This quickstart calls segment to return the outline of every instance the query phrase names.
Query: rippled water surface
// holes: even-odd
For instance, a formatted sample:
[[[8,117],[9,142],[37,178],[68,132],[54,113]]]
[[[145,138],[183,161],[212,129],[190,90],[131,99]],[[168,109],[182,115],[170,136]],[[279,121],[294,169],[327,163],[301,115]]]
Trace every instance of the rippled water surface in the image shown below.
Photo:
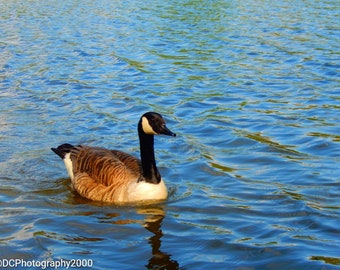
[[[92,260],[94,269],[275,269],[335,269],[340,267],[340,163],[340,78],[340,15],[338,1],[175,1],[74,1],[8,1],[0,0],[0,254],[0,263],[10,259],[37,260]],[[155,146],[158,165],[170,191],[170,198],[164,203],[150,206],[125,206],[105,205],[85,200],[71,190],[63,162],[49,149],[62,143],[87,144],[122,150],[139,156],[136,125],[140,115],[149,110],[160,112],[166,118],[169,128],[178,134],[177,138],[157,137]]]

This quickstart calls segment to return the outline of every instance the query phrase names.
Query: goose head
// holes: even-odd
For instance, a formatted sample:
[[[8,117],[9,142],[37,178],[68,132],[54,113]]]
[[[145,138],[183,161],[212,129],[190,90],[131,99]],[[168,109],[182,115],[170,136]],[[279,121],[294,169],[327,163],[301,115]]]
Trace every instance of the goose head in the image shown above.
[[[155,159],[154,150],[154,135],[159,135],[161,134],[171,136],[176,136],[176,134],[169,130],[166,126],[165,121],[161,115],[157,113],[153,112],[147,112],[141,116],[140,120],[138,124],[138,131],[140,143],[140,149],[142,168],[142,178],[138,181],[145,181],[150,183],[157,184],[161,182],[161,176],[157,168]]]
[[[169,130],[166,125],[165,121],[161,115],[155,112],[148,112],[142,115],[138,125],[138,129],[140,133],[142,133],[146,135],[159,135],[161,134],[171,136],[176,136],[176,134]]]

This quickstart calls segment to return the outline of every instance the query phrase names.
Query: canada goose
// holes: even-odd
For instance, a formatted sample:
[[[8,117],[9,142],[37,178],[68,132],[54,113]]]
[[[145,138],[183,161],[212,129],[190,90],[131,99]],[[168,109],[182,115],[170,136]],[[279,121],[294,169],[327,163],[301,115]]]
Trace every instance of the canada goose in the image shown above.
[[[167,198],[167,189],[156,166],[154,151],[154,135],[158,135],[162,134],[172,136],[177,136],[167,128],[164,120],[160,114],[153,112],[147,112],[141,116],[138,126],[138,132],[140,144],[140,152],[141,160],[129,154],[116,150],[110,150],[98,147],[82,146],[83,145],[74,146],[70,144],[63,144],[55,148],[50,149],[62,158],[64,162],[74,188],[80,195],[90,200],[114,203],[118,203],[135,202],[149,200],[162,200]]]

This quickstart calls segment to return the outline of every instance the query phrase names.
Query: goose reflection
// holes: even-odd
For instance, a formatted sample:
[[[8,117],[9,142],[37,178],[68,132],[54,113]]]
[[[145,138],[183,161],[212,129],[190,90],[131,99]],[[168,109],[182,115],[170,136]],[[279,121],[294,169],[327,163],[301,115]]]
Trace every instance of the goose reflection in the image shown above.
[[[154,235],[148,239],[148,243],[150,244],[152,252],[152,256],[149,260],[147,265],[145,265],[147,269],[170,269],[168,270],[176,269],[180,269],[177,261],[172,259],[171,258],[171,254],[169,254],[160,250],[161,246],[161,240],[163,233],[161,227],[165,214],[164,210],[161,208],[149,208],[147,209],[139,209],[137,212],[146,216],[145,219],[144,227]]]
[[[152,255],[145,266],[148,269],[171,270],[182,269],[177,261],[172,259],[172,255],[168,253],[161,251],[161,246],[163,234],[162,229],[162,223],[166,215],[162,205],[149,205],[131,206],[139,215],[143,217],[142,219],[136,219],[122,218],[120,211],[112,212],[111,209],[111,205],[108,205],[97,202],[89,201],[75,193],[67,199],[69,199],[68,203],[72,205],[81,205],[83,204],[92,207],[103,207],[109,206],[108,211],[102,215],[102,214],[97,217],[99,223],[107,223],[115,225],[139,224],[152,233],[152,236],[148,238],[148,243],[151,247],[151,253]],[[93,209],[93,211],[87,210],[81,214],[85,216],[89,216],[98,215],[97,211]],[[132,210],[128,205],[127,209]]]

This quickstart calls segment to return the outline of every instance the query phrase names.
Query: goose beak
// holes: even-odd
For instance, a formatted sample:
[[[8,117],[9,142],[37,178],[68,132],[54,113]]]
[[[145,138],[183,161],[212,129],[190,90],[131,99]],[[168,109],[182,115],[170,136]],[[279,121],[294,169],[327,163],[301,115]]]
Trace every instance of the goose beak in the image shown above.
[[[160,133],[161,134],[171,136],[176,137],[176,134],[171,131],[164,125]]]

